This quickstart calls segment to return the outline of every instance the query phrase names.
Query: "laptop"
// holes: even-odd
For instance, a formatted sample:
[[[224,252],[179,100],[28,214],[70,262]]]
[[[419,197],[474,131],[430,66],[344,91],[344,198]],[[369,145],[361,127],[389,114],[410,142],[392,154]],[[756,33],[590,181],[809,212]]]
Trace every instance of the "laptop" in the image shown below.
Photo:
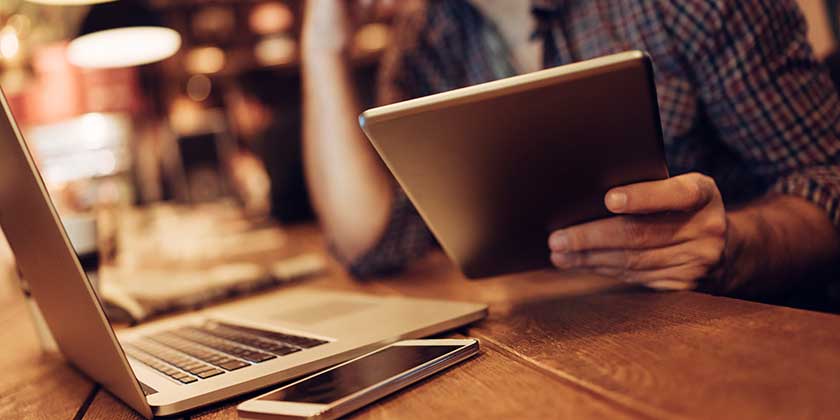
[[[371,109],[363,113],[359,122],[377,151],[452,260],[456,262],[467,277],[478,278],[550,267],[548,237],[556,229],[608,216],[603,197],[614,186],[668,178],[651,59],[641,51],[630,51]]]
[[[487,308],[481,304],[388,297],[378,297],[304,288],[289,289],[114,332],[90,283],[84,273],[3,95],[0,90],[3,114],[0,118],[0,224],[15,255],[18,266],[60,350],[68,361],[145,417],[176,414],[320,370],[398,340],[428,336],[478,320],[486,316]]]

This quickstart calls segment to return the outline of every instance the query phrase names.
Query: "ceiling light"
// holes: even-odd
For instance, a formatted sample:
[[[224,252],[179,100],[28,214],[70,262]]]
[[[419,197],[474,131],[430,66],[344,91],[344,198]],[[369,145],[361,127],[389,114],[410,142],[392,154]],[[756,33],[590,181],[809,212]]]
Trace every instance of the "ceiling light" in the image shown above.
[[[20,42],[16,32],[12,27],[7,27],[0,30],[0,58],[11,59],[15,57],[20,49]]]
[[[93,68],[112,68],[136,66],[160,61],[174,55],[180,47],[181,43],[180,35],[172,29],[160,27],[127,27],[96,32],[76,38],[68,46],[68,58],[70,62],[80,67]]]
[[[80,27],[80,36],[71,42],[68,49],[68,60],[77,66],[95,68],[111,68],[137,66],[163,60],[175,54],[181,45],[181,37],[177,32],[162,25],[160,16],[140,0],[119,0],[121,1],[98,4],[92,7]]]

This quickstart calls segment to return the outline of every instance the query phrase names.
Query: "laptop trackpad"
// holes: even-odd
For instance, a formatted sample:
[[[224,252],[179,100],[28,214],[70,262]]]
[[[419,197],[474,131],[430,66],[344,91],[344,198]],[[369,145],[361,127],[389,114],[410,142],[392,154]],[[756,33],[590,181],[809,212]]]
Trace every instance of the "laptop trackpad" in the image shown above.
[[[308,305],[300,306],[283,310],[273,311],[266,317],[272,320],[277,321],[293,323],[303,325],[308,325],[320,323],[339,317],[347,316],[351,314],[375,307],[375,303],[354,300],[336,299],[332,299],[313,303]]]

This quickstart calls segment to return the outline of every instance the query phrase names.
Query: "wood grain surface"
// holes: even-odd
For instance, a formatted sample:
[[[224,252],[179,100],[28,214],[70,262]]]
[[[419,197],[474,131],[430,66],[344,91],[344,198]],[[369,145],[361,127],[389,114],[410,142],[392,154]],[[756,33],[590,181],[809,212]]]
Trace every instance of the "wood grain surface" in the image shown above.
[[[0,419],[47,419],[72,418],[93,390],[94,384],[65,363],[58,357],[43,354],[24,305],[22,297],[16,295],[7,299],[3,299],[0,308],[0,379]]]
[[[620,286],[608,279],[576,278],[546,272],[477,281],[466,281],[441,254],[434,254],[401,276],[371,281],[353,281],[333,262],[328,273],[294,287],[318,287],[374,293],[478,301],[490,303],[490,318],[450,334],[481,338],[483,350],[480,356],[354,413],[352,417],[380,419],[475,418],[669,418],[704,419],[835,418],[840,409],[840,317],[689,292],[655,293]],[[0,294],[0,418],[137,419],[137,414],[56,357],[42,354],[22,299],[16,292]],[[323,250],[323,241],[315,228],[303,227],[287,231],[296,247],[304,251]],[[235,419],[239,398],[185,415],[191,419]]]

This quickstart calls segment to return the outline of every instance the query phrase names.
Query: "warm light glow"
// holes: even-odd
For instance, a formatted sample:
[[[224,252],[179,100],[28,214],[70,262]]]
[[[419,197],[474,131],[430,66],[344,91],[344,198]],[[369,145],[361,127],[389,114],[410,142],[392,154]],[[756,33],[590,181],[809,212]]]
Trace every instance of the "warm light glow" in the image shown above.
[[[363,52],[375,52],[384,49],[387,45],[389,38],[389,29],[387,25],[380,23],[372,23],[364,26],[357,32],[354,39],[356,48]]]
[[[284,36],[267,38],[257,43],[254,49],[254,54],[258,62],[262,65],[278,65],[287,64],[294,61],[296,50],[296,43],[293,38]]]
[[[114,173],[117,168],[117,159],[113,151],[103,150],[91,153],[91,163],[94,165],[97,175],[109,175]]]
[[[236,23],[236,18],[230,8],[221,6],[209,6],[198,11],[192,18],[192,29],[196,36],[203,38],[217,39],[219,37],[226,37],[235,29]]]
[[[219,47],[206,46],[208,47],[199,47],[191,49],[187,54],[185,58],[185,66],[188,72],[196,74],[210,74],[219,72],[224,68],[226,60],[225,54]]]
[[[49,185],[59,185],[69,182],[122,173],[131,169],[131,157],[130,146],[134,131],[132,127],[131,116],[127,114],[99,113],[90,113],[60,122],[29,127],[27,136],[37,153],[45,179]]]
[[[26,0],[32,3],[47,5],[71,6],[80,5],[89,5],[103,3],[111,2],[116,0]]]
[[[20,14],[15,14],[10,17],[7,22],[7,26],[12,28],[21,36],[25,36],[29,31],[31,27],[31,20],[26,15]]]
[[[189,78],[186,89],[189,97],[196,102],[200,102],[206,99],[210,95],[212,88],[212,82],[208,77],[202,74],[196,75]]]
[[[169,122],[172,129],[177,135],[188,135],[202,132],[206,132],[210,129],[219,121],[217,111],[206,110],[202,105],[185,96],[177,96],[170,105],[169,112]]]
[[[290,9],[284,4],[277,2],[268,2],[257,5],[253,8],[249,17],[249,25],[254,32],[261,35],[268,35],[283,32],[291,28],[294,21],[294,16]]]
[[[170,57],[177,52],[181,44],[181,37],[177,32],[169,28],[157,27],[127,27],[96,32],[77,38],[70,43],[68,50],[68,58],[70,62],[80,67],[93,68],[114,68],[136,66],[156,62]]]
[[[0,31],[0,57],[7,59],[11,59],[15,57],[19,51],[20,47],[19,39],[15,30],[9,26]]]
[[[109,129],[114,128],[115,123],[110,117],[100,113],[87,113],[78,118],[79,125],[85,134],[85,147],[91,150],[97,150],[108,146],[109,136]]]

